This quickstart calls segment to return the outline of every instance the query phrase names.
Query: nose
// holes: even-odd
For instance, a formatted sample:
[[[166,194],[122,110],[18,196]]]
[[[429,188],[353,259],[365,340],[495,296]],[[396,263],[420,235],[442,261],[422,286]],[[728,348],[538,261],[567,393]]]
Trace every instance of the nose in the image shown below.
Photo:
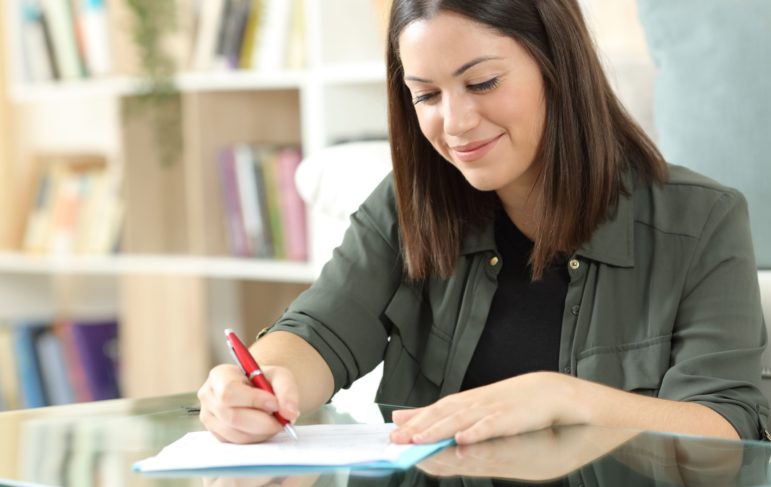
[[[456,136],[464,134],[476,126],[479,121],[479,115],[473,101],[468,96],[460,95],[454,96],[446,96],[442,99],[443,119],[443,126],[445,134],[452,136]]]

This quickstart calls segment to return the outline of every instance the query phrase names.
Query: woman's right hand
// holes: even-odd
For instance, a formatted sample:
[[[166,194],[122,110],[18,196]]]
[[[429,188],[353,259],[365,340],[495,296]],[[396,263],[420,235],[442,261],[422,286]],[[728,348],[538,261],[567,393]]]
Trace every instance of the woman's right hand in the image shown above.
[[[235,443],[253,443],[265,441],[282,430],[282,425],[273,417],[273,412],[279,411],[282,416],[293,422],[299,415],[298,387],[293,375],[287,368],[278,366],[265,366],[262,370],[274,390],[275,396],[251,385],[238,367],[231,364],[224,364],[213,367],[206,381],[197,392],[201,405],[199,417],[204,426],[220,441]]]

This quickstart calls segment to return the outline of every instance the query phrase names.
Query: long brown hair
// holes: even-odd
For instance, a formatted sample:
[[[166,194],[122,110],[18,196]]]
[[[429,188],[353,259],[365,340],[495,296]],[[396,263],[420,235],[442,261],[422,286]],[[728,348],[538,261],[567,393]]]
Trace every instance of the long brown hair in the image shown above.
[[[576,0],[394,0],[390,14],[387,53],[387,81],[391,146],[398,214],[407,271],[410,278],[449,277],[453,272],[463,234],[471,228],[491,223],[497,203],[496,193],[475,190],[456,168],[443,159],[421,133],[409,90],[404,83],[398,40],[403,29],[413,21],[430,18],[442,11],[454,12],[488,26],[520,43],[539,65],[543,77],[546,102],[546,122],[534,163],[541,169],[534,194],[538,195],[534,248],[530,259],[533,279],[539,279],[546,268],[558,258],[575,252],[588,239],[626,191],[622,179],[623,172],[631,171],[644,182],[662,182],[667,176],[666,164],[654,144],[624,110],[608,83]]]

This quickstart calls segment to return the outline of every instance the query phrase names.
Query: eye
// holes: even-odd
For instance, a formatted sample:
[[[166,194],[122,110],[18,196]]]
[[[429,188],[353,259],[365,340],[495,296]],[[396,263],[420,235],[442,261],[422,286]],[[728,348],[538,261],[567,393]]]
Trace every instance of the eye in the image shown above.
[[[434,98],[438,94],[435,92],[430,92],[428,93],[420,94],[413,97],[412,101],[414,105],[416,105],[420,103],[428,101]]]
[[[467,86],[469,90],[477,93],[481,93],[489,91],[493,89],[498,86],[500,80],[497,76],[486,81],[479,83],[475,84],[471,84]]]

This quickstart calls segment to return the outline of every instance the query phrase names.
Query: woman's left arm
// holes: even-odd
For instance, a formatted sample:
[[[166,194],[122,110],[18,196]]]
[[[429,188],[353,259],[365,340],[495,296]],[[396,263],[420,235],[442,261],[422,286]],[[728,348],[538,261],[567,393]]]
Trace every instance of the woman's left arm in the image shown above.
[[[394,412],[393,419],[398,428],[392,432],[391,439],[397,443],[424,443],[452,437],[460,444],[469,444],[495,437],[512,435],[556,425],[582,424],[711,436],[733,439],[739,439],[737,432],[722,416],[706,406],[697,403],[676,401],[642,396],[555,372],[534,372],[448,396],[429,406]]]

